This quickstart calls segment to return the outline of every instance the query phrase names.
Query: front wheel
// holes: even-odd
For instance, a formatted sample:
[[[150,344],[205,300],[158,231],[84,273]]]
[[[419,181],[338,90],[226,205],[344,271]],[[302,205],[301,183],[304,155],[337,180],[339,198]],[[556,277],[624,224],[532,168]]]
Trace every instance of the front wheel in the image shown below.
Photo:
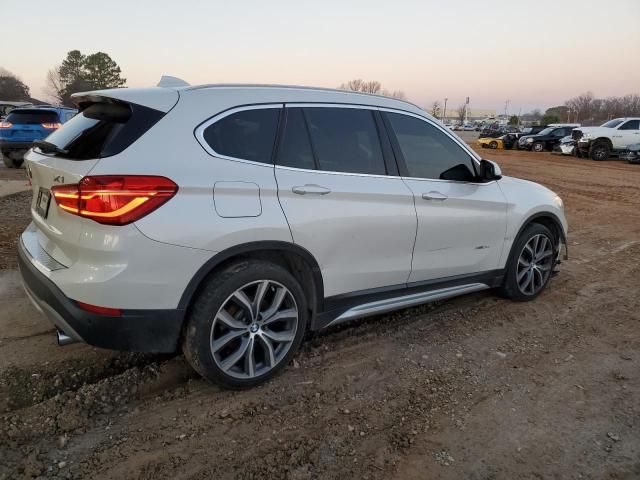
[[[535,142],[532,147],[532,149],[536,152],[543,152],[545,148],[544,147],[544,143],[540,142]]]
[[[204,285],[190,312],[183,341],[183,350],[187,359],[194,369],[206,379],[225,387],[234,388],[245,388],[261,384],[276,374],[290,361],[302,342],[308,319],[308,306],[302,287],[288,271],[277,265],[260,261],[248,260],[234,264],[212,276]]]
[[[592,160],[601,161],[608,160],[610,153],[610,148],[606,143],[602,142],[596,142],[591,148],[589,153]]]
[[[554,240],[554,236],[548,228],[540,224],[533,223],[526,227],[514,244],[507,264],[505,277],[502,286],[498,289],[501,295],[516,301],[529,301],[537,297],[546,287],[550,279],[555,265],[557,253],[557,246]]]

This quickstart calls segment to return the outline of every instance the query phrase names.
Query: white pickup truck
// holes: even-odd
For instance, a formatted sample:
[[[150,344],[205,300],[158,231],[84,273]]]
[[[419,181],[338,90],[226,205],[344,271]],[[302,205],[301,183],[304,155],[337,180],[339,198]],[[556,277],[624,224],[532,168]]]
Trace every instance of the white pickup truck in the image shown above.
[[[572,138],[577,141],[577,152],[578,156],[589,157],[594,160],[606,160],[612,155],[617,155],[627,150],[627,146],[633,144],[640,143],[640,117],[619,118],[610,120],[598,127],[583,127],[574,129],[572,133]]]

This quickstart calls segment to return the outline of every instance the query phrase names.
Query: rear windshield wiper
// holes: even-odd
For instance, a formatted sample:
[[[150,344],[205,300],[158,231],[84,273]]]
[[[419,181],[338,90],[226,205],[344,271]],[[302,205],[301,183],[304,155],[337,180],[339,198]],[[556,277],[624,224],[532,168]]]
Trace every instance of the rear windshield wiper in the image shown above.
[[[69,153],[68,150],[62,149],[53,143],[42,140],[38,140],[33,142],[33,146],[39,148],[43,153],[56,154],[66,155]]]

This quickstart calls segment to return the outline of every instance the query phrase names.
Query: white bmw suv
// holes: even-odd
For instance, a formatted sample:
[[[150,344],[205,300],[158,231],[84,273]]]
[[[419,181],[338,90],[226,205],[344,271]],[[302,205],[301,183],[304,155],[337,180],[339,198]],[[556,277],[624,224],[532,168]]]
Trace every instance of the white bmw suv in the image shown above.
[[[228,387],[247,387],[267,380],[291,360],[307,331],[316,331],[341,322],[489,288],[517,301],[534,299],[549,282],[566,240],[567,226],[560,197],[535,183],[502,176],[497,164],[481,159],[444,126],[410,103],[384,97],[324,89],[270,86],[210,85],[193,87],[106,90],[75,95],[81,113],[28,152],[25,165],[33,187],[32,222],[19,241],[20,267],[26,290],[37,307],[57,326],[60,344],[78,341],[105,348],[153,352],[182,351],[200,375]]]

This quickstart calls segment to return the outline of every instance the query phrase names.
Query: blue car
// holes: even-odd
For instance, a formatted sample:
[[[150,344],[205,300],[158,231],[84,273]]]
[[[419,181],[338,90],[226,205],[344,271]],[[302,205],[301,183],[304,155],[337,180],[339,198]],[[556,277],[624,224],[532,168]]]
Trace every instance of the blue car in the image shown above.
[[[0,124],[0,150],[5,165],[10,168],[19,168],[23,162],[23,157],[34,141],[44,139],[51,133],[62,126],[66,122],[76,115],[77,110],[72,108],[51,106],[32,106],[13,109]]]

